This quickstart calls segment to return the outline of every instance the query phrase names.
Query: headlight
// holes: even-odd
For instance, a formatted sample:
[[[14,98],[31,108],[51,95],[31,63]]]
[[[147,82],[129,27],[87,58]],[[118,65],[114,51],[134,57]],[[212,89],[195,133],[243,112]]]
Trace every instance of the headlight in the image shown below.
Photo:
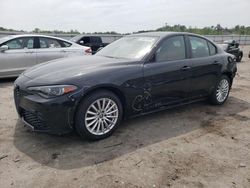
[[[74,91],[78,88],[76,86],[72,85],[55,85],[51,86],[42,86],[32,87],[28,87],[27,89],[40,95],[43,97],[47,97],[45,98],[60,96]]]

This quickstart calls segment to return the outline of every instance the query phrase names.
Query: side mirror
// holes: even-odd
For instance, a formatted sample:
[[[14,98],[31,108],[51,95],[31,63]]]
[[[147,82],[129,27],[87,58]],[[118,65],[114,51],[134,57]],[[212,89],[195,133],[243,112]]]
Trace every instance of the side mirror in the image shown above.
[[[82,40],[79,42],[82,46],[84,43],[84,41]]]
[[[0,51],[3,52],[9,49],[10,48],[6,45],[4,45],[0,47]]]

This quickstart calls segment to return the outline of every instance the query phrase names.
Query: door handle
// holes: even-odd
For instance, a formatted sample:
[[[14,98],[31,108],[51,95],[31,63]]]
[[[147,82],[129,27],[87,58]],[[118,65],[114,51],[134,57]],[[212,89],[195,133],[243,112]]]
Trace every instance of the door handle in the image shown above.
[[[33,51],[28,51],[24,53],[30,53],[31,54],[35,52]]]
[[[68,51],[64,50],[61,50],[60,52],[64,52],[64,53]]]
[[[189,66],[185,66],[181,68],[182,71],[186,71],[192,68]]]

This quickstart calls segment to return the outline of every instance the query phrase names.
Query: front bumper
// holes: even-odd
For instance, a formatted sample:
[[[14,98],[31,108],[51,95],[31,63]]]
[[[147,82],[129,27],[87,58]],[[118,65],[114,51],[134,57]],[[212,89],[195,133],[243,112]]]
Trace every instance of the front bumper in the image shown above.
[[[19,115],[23,121],[31,130],[39,132],[44,132],[54,134],[64,134],[69,132],[73,130],[74,116],[75,110],[77,105],[77,101],[72,96],[66,95],[61,96],[56,98],[46,99],[36,94],[30,93],[24,88],[17,84],[16,83],[14,90],[14,98],[17,111]]]

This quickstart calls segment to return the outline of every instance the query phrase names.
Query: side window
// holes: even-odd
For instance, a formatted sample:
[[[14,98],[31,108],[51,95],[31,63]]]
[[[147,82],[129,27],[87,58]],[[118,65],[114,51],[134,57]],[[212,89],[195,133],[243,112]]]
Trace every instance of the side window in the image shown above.
[[[44,38],[40,38],[39,43],[40,41],[40,48],[49,48],[49,47],[46,40]]]
[[[81,39],[85,42],[83,43],[86,44],[90,43],[90,37],[84,37]]]
[[[156,54],[155,58],[156,62],[166,61],[181,60],[186,58],[185,47],[184,37],[182,36],[176,36],[165,40],[156,52]]]
[[[217,53],[217,49],[216,48],[212,43],[208,42],[209,49],[210,53],[210,55],[215,55]]]
[[[102,41],[101,37],[97,37],[97,43],[102,43]]]
[[[22,49],[22,45],[23,41],[22,39],[14,39],[16,40],[12,40],[4,44],[7,45],[9,49]]]
[[[26,45],[25,43],[26,48],[31,49],[34,47],[34,38],[27,38]]]
[[[99,37],[91,37],[91,42],[94,43],[101,43],[101,38]]]
[[[95,45],[96,41],[96,37],[90,37],[91,44],[92,43],[94,43]]]
[[[9,48],[10,49],[25,49],[23,48],[33,49],[34,45],[34,38],[32,37],[22,37],[24,38],[19,38],[11,40],[3,44],[3,45],[7,45]]]
[[[209,49],[207,43],[208,42],[204,39],[198,37],[194,37],[190,36],[189,38],[190,40],[192,51],[192,57],[194,58],[205,57],[209,56]]]
[[[47,38],[39,38],[40,48],[60,48],[62,47],[59,42],[60,41],[55,40],[57,39]]]
[[[73,44],[63,41],[60,41],[63,43],[64,47],[69,47]]]

